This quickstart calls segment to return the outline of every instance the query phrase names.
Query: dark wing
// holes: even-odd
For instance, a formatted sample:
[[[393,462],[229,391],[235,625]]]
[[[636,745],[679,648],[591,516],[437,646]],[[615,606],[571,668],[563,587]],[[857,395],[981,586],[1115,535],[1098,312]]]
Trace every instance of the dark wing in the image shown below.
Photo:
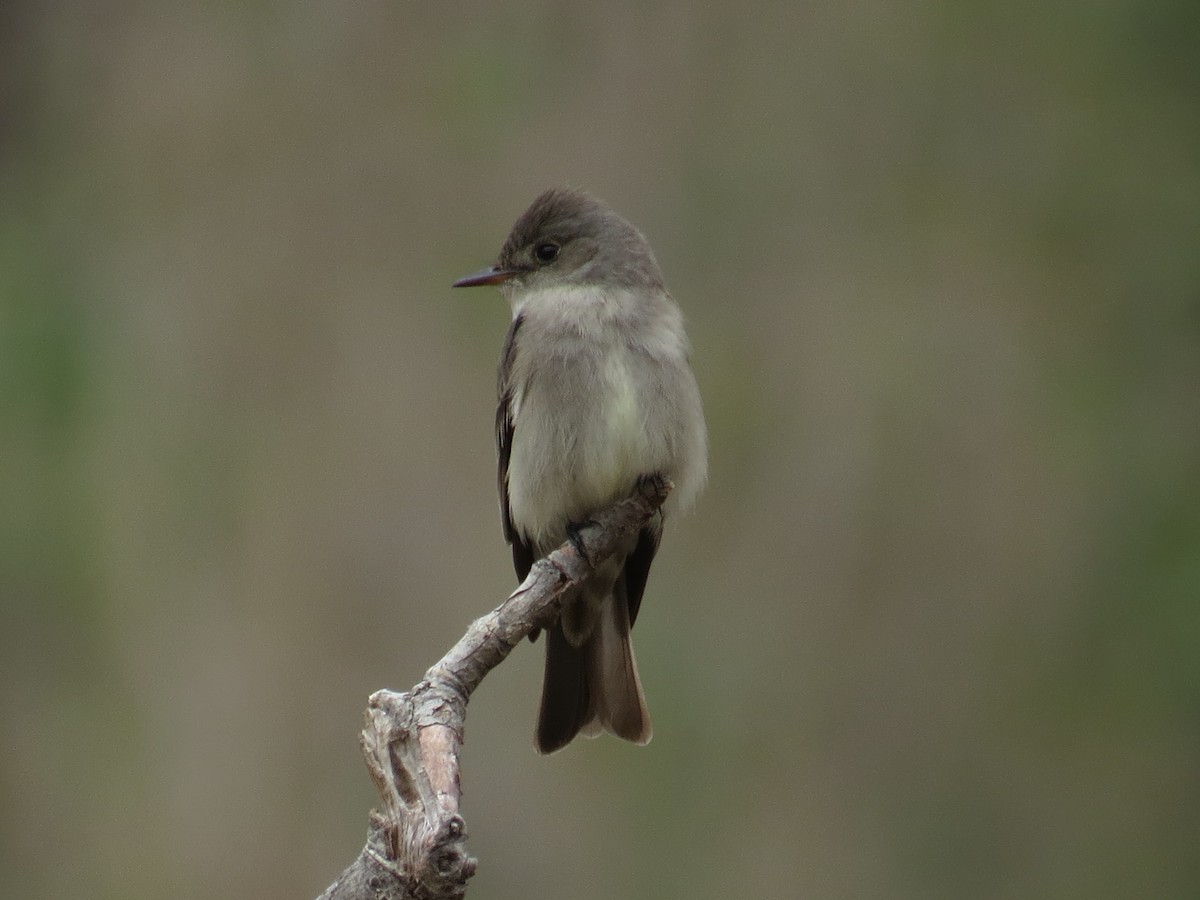
[[[630,625],[631,629],[637,616],[648,577],[650,567],[659,545],[662,531],[662,517],[660,511],[639,533],[636,545],[626,558],[624,570],[624,575]]]
[[[523,322],[523,317],[517,316],[513,321],[508,331],[502,352],[498,376],[498,393],[499,399],[496,417],[496,433],[498,457],[498,488],[504,538],[511,544],[514,566],[518,578],[521,582],[526,578],[533,562],[533,549],[514,526],[511,517],[508,486],[508,472],[515,423],[512,412],[513,386],[511,382],[512,363],[515,355],[517,335]]]

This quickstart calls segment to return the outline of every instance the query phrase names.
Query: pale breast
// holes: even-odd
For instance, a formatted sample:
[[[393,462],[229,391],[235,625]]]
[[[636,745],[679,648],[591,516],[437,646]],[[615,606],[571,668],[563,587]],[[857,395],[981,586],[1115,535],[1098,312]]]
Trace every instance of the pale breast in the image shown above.
[[[664,322],[662,339],[656,339],[655,329],[639,330],[637,341],[628,340],[628,332],[600,327],[599,314],[581,330],[578,305],[567,328],[560,294],[552,305],[547,296],[534,296],[525,305],[518,366],[514,370],[514,429],[509,466],[509,502],[514,524],[540,545],[561,541],[567,523],[580,521],[628,493],[640,476],[657,471],[687,481],[696,480],[679,463],[687,453],[690,409],[700,412],[681,334]],[[575,296],[574,303],[595,307],[596,298]],[[699,465],[703,466],[702,421]]]

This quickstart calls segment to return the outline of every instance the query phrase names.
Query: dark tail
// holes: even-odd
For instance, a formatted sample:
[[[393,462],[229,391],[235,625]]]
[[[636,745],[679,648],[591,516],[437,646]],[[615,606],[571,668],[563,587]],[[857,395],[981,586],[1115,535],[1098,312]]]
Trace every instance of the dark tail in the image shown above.
[[[591,737],[603,730],[638,744],[646,744],[652,736],[651,724],[637,670],[630,637],[629,613],[622,579],[618,579],[612,594],[602,602],[597,619],[587,639],[578,647],[571,645],[559,624],[548,629],[546,636],[546,657],[541,704],[536,736],[537,749],[543,753],[550,753],[565,747],[580,731]]]

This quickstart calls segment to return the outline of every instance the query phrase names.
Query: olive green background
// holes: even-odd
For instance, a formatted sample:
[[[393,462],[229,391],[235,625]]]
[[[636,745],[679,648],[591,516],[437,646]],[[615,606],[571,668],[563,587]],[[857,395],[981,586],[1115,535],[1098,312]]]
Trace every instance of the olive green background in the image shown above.
[[[373,794],[355,742],[368,693],[410,684],[514,582],[494,500],[493,371],[509,313],[497,291],[451,292],[449,282],[492,261],[512,221],[541,189],[561,182],[593,190],[644,229],[687,316],[711,432],[711,483],[694,514],[671,521],[634,636],[657,734],[644,750],[602,738],[542,759],[531,748],[542,649],[523,645],[478,691],[468,715],[464,809],[479,869],[470,896],[494,898],[1189,898],[1200,895],[1200,25],[1192,0],[1076,2],[620,3],[315,3],[5,3],[0,25],[0,892],[18,898],[302,897],[317,895],[361,847]]]

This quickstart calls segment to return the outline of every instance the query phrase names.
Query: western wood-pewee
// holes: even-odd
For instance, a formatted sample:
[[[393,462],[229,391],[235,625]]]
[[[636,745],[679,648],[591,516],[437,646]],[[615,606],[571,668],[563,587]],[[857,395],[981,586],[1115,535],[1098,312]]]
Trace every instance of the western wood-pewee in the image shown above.
[[[706,481],[707,439],[700,397],[689,363],[689,347],[680,310],[665,287],[661,271],[645,238],[631,223],[585,192],[554,188],[542,194],[516,222],[493,267],[457,281],[454,286],[498,285],[514,312],[499,364],[497,430],[501,518],[518,578],[524,580],[534,561],[557,547],[591,515],[628,495],[642,476],[661,474],[675,482],[669,506],[687,507]],[[546,634],[546,663],[535,746],[545,754],[564,747],[581,731],[592,736],[604,730],[641,745],[649,741],[652,729],[629,637],[664,524],[662,511],[565,602],[560,619]]]

